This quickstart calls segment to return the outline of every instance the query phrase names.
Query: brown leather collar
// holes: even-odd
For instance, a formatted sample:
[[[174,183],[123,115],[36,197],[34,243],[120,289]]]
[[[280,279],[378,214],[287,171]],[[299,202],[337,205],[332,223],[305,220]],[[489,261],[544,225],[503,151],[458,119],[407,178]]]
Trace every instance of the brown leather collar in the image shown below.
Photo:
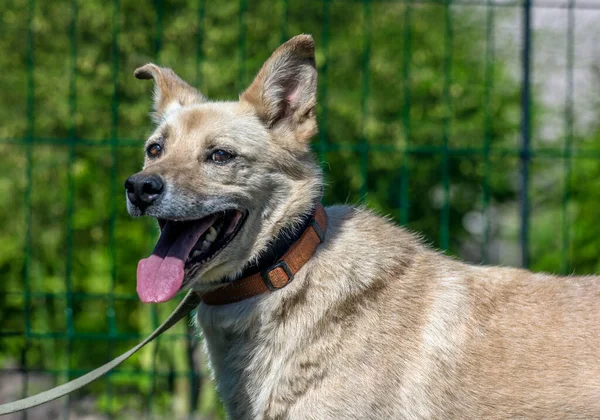
[[[273,291],[283,288],[293,280],[295,275],[311,258],[319,245],[324,241],[327,228],[327,215],[321,204],[317,204],[315,211],[307,227],[300,237],[278,261],[265,270],[230,283],[213,291],[201,293],[201,298],[204,303],[210,305],[223,305],[240,301],[269,291]]]

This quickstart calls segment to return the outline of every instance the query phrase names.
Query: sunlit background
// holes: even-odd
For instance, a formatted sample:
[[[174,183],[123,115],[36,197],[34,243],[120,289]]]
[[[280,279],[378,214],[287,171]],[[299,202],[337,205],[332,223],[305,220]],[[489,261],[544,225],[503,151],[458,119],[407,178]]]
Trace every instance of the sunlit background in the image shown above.
[[[235,100],[274,48],[296,33],[311,33],[315,39],[319,73],[319,132],[312,147],[327,176],[324,203],[364,203],[423,235],[433,246],[472,262],[514,265],[556,273],[595,273],[600,269],[600,225],[597,221],[600,190],[599,62],[600,2],[578,0],[394,0],[211,1],[205,0],[3,0],[0,5],[0,221],[0,403],[38,392],[86,372],[135,345],[168,315],[176,304],[142,305],[135,294],[136,262],[151,252],[158,231],[151,220],[130,219],[124,204],[123,180],[141,167],[143,142],[152,129],[149,115],[151,83],[134,80],[132,70],[149,61],[171,68],[210,98]],[[67,398],[13,417],[17,419],[86,418],[224,418],[201,352],[201,338],[184,322],[106,377]]]

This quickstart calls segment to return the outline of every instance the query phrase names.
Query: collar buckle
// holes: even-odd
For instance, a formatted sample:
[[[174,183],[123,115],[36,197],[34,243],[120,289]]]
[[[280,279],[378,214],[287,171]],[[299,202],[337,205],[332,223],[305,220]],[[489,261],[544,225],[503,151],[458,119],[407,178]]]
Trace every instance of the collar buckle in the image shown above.
[[[270,291],[274,291],[280,289],[284,287],[291,282],[294,278],[294,274],[285,260],[281,260],[267,269],[262,272],[261,276],[266,286]],[[284,272],[287,277],[286,281],[279,285],[274,285],[270,277],[271,272],[279,268]]]

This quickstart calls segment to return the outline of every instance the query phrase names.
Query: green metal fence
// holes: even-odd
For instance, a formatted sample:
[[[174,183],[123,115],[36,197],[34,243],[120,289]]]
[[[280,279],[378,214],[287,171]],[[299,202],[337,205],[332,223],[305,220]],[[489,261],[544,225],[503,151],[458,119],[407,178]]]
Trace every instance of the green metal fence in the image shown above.
[[[140,305],[134,291],[136,261],[150,251],[157,231],[151,221],[128,219],[121,183],[141,165],[143,137],[149,133],[149,85],[132,79],[132,69],[150,60],[170,67],[212,98],[236,98],[277,44],[297,33],[308,32],[315,36],[320,79],[319,132],[313,146],[328,180],[325,202],[365,203],[423,234],[433,245],[474,262],[511,263],[561,273],[597,271],[600,243],[594,210],[600,165],[599,132],[593,123],[578,129],[575,90],[577,12],[598,13],[600,8],[592,1],[408,0],[343,0],[210,2],[203,0],[154,1],[142,5],[132,0],[95,1],[71,0],[5,0],[0,7],[0,62],[7,73],[0,81],[0,147],[3,157],[0,191],[2,225],[0,251],[0,402],[29,395],[90,370],[128,348],[154,328],[175,305]],[[106,378],[62,401],[21,415],[48,419],[95,411],[118,418],[160,415],[218,417],[222,415],[192,328],[182,324]],[[540,99],[547,86],[533,83],[549,69],[533,67],[537,52],[542,50],[562,60],[562,66],[551,74],[564,80],[563,98],[548,104]],[[565,23],[549,42],[534,37],[531,15],[548,9]],[[500,26],[507,22],[516,23],[507,43]]]

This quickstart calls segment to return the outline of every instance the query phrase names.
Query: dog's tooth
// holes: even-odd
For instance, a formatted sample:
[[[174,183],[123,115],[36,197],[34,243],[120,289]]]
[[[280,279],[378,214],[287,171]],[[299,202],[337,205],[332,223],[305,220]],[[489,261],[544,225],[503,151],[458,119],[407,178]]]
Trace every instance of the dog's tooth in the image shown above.
[[[205,238],[208,242],[214,242],[217,236],[217,230],[212,226],[211,226]]]
[[[196,257],[200,255],[201,253],[201,251],[197,250],[196,250],[192,253],[192,257]]]
[[[206,240],[202,242],[201,247],[201,251],[207,251],[211,244],[212,243]]]

